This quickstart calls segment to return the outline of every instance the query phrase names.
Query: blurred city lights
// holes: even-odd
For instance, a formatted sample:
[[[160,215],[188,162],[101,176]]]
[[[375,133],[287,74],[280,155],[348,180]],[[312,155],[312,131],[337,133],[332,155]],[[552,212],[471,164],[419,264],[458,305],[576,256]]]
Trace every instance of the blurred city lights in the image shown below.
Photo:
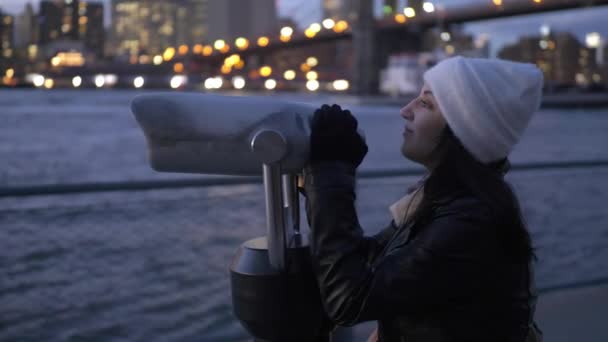
[[[344,91],[349,89],[349,83],[347,80],[339,79],[340,80],[335,80],[332,84],[333,88],[338,91]]]
[[[175,89],[179,88],[187,83],[187,77],[183,75],[175,75],[171,78],[170,83],[171,88]]]
[[[201,44],[197,44],[195,45],[194,45],[193,49],[193,53],[197,54],[201,54],[203,51],[203,45]]]
[[[12,78],[14,76],[15,72],[13,68],[10,68],[6,70],[5,75],[8,78]]]
[[[307,29],[306,29],[304,33],[307,38],[314,38],[316,34],[316,32],[315,32],[309,28]]]
[[[163,57],[161,55],[157,55],[153,57],[153,61],[154,65],[158,65],[162,64],[163,61]]]
[[[205,45],[203,48],[202,53],[204,56],[208,56],[212,55],[213,51],[213,47],[210,45]]]
[[[183,63],[179,62],[180,63],[175,63],[173,68],[175,73],[183,73],[184,71],[184,67]]]
[[[300,66],[300,70],[303,72],[307,72],[311,70],[311,68],[308,64],[304,63],[303,62]]]
[[[309,29],[316,33],[320,32],[321,30],[321,25],[317,23],[312,23],[309,27]]]
[[[174,57],[176,52],[174,47],[169,47],[167,48],[166,48],[163,54],[163,58],[165,61],[169,61]]]
[[[145,82],[144,78],[141,76],[139,76],[135,78],[133,82],[134,87],[140,89],[138,88],[142,88]]]
[[[230,50],[230,46],[227,44],[225,44],[219,51],[224,54],[229,52]]]
[[[217,50],[222,50],[226,45],[225,41],[220,39],[214,42],[214,48]]]
[[[269,66],[262,66],[259,71],[259,72],[262,77],[267,77],[271,75],[272,73],[272,68]]]
[[[306,76],[307,80],[317,80],[318,78],[318,73],[315,71],[310,71],[306,73]]]
[[[347,22],[343,20],[339,20],[335,25],[333,29],[335,33],[341,33],[347,30],[349,26]]]
[[[54,80],[49,78],[50,79],[45,79],[43,83],[45,88],[50,89],[52,89],[54,85]]]
[[[449,32],[442,32],[440,35],[441,40],[445,42],[446,42],[450,41],[451,37],[451,36]]]
[[[291,40],[291,36],[280,35],[279,40],[280,38],[280,41],[285,43],[290,41]]]
[[[104,76],[104,82],[106,86],[113,86],[117,83],[118,79],[118,76],[114,74],[107,74],[105,75]]]
[[[546,24],[543,24],[540,29],[540,32],[542,36],[549,36],[551,32],[550,26]]]
[[[314,67],[318,65],[318,59],[316,57],[312,56],[306,59],[306,64],[311,67]]]
[[[269,90],[272,90],[276,88],[277,82],[273,79],[267,79],[264,84],[265,88]]]
[[[428,13],[431,13],[435,11],[435,6],[430,2],[424,2],[423,6],[423,10]]]
[[[30,74],[26,75],[26,81],[31,82],[34,86],[39,87],[43,86],[44,85],[45,77],[39,74]]]
[[[503,5],[502,4],[502,0],[492,0],[494,4],[494,5],[499,6]]]
[[[281,36],[291,36],[293,33],[293,29],[290,27],[288,26],[284,26],[286,27],[281,28],[280,33]]]
[[[183,45],[179,46],[179,47],[178,51],[180,55],[186,55],[188,52],[189,51],[189,47],[186,45]]]
[[[295,79],[296,75],[296,72],[293,70],[286,70],[284,73],[284,78],[287,80],[291,80]]]
[[[211,77],[206,79],[204,83],[204,87],[207,89],[220,89],[223,85],[223,80],[222,78],[218,76],[219,77]]]
[[[322,24],[325,29],[333,29],[333,28],[335,25],[335,21],[332,19],[329,18],[322,21]]]
[[[73,76],[72,83],[73,87],[77,88],[81,86],[82,84],[82,78],[79,76],[75,76],[74,78]]]
[[[407,20],[405,15],[403,14],[396,14],[394,17],[395,21],[398,23],[402,24],[406,22]]]
[[[105,84],[105,79],[104,75],[96,75],[94,79],[95,86],[98,88],[100,88],[104,86]]]
[[[264,36],[258,38],[257,43],[260,47],[264,47],[268,45],[269,43],[269,38]]]
[[[598,48],[601,44],[601,37],[599,33],[597,32],[593,32],[586,34],[585,39],[586,46],[589,48]]]
[[[414,9],[415,8],[410,7],[406,7],[404,10],[404,14],[407,18],[411,18],[415,17],[416,13]]]
[[[232,67],[228,65],[224,64],[220,69],[220,72],[223,74],[228,74],[232,72]]]
[[[310,91],[315,91],[319,89],[319,82],[316,80],[310,80],[306,82],[306,88]]]
[[[235,76],[232,80],[233,87],[236,89],[242,89],[245,87],[246,83],[245,79],[241,76]]]
[[[243,50],[248,48],[249,46],[249,42],[246,38],[240,37],[235,40],[235,45],[236,45],[238,49]]]

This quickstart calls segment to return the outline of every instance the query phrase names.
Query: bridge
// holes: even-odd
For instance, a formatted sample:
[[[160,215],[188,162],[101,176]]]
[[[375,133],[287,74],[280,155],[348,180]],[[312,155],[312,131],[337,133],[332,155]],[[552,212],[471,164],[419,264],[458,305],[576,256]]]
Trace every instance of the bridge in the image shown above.
[[[101,67],[65,68],[52,71],[50,76],[56,79],[75,77],[118,71],[118,78],[137,84],[139,75],[146,75],[146,80],[175,74],[187,76],[190,81],[204,83],[206,88],[226,87],[218,77],[239,78],[239,84],[234,84],[235,89],[246,83],[252,87],[272,89],[278,88],[300,90],[306,85],[311,91],[320,87],[319,81],[340,80],[347,85],[335,90],[344,90],[349,87],[352,92],[358,94],[371,94],[379,92],[379,71],[386,67],[389,54],[421,51],[425,32],[436,27],[450,33],[451,25],[509,17],[608,5],[608,0],[489,0],[485,3],[447,8],[435,7],[430,2],[416,12],[413,8],[409,8],[403,13],[392,13],[380,19],[374,18],[372,1],[358,1],[358,18],[354,22],[326,20],[312,25],[302,32],[297,32],[292,28],[283,28],[276,36],[253,37],[238,37],[233,44],[223,40],[192,46],[168,47],[161,56],[154,56],[154,63],[147,65],[132,65],[128,67]],[[178,87],[183,84],[173,78],[170,82]],[[317,56],[312,60],[305,60],[307,56]],[[143,86],[143,76],[138,81]]]

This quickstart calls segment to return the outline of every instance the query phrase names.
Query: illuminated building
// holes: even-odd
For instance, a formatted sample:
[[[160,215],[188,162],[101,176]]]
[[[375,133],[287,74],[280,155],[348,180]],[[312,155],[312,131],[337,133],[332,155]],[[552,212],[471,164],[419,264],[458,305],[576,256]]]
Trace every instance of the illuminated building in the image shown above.
[[[44,45],[59,40],[65,39],[70,40],[79,40],[78,22],[79,18],[78,12],[80,0],[66,0],[56,1],[44,0],[40,2],[40,12],[39,16],[40,30],[39,44]]]
[[[13,58],[15,53],[14,42],[14,17],[7,14],[3,14],[0,10],[0,61],[4,58],[8,59]]]
[[[90,2],[86,3],[82,2],[79,5],[79,36],[80,40],[84,40],[86,48],[91,52],[93,52],[96,56],[101,57],[104,51],[105,36],[104,25],[104,9],[102,3],[94,3]]]
[[[546,35],[522,37],[517,43],[505,47],[497,54],[500,58],[536,64],[543,72],[546,83],[557,85],[574,85],[585,86],[592,82],[594,75],[600,73],[596,62],[594,49],[585,47],[571,32],[552,32]]]
[[[154,0],[113,0],[111,7],[114,50],[117,55],[130,55],[135,56],[141,53],[146,53],[150,55],[154,55],[161,54],[166,47],[176,45],[176,18],[178,4],[172,1]]]

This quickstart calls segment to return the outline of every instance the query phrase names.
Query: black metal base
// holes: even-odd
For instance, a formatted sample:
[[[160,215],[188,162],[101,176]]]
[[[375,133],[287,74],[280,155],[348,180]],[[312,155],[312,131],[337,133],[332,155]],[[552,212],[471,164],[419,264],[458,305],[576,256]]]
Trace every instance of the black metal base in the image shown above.
[[[287,254],[287,272],[277,272],[269,263],[266,237],[246,241],[239,249],[230,268],[231,274],[232,296],[234,313],[249,333],[254,337],[254,341],[265,342],[309,342],[313,341],[326,342],[331,341],[331,332],[333,327],[323,309],[317,284],[311,268],[308,244],[303,243],[297,247],[289,248]]]

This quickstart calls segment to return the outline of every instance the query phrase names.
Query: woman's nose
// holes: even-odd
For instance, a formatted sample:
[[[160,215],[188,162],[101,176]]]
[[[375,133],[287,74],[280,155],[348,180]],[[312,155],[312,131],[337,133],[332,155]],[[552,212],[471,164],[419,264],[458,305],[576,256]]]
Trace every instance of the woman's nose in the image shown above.
[[[413,113],[411,107],[411,102],[410,102],[400,110],[400,114],[402,118],[409,120],[413,120]]]

